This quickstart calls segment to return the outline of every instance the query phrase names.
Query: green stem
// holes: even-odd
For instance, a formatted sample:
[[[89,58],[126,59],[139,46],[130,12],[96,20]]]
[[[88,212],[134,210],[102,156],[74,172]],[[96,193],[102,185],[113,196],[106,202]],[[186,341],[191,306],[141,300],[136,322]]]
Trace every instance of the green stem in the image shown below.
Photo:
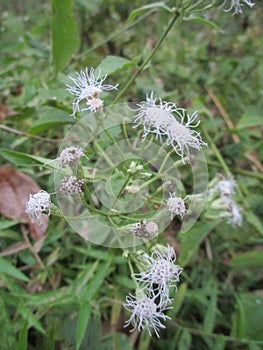
[[[115,165],[107,155],[105,152],[97,142],[98,141],[94,140],[93,143],[95,147],[96,147],[99,152],[101,156],[103,156],[106,161],[108,164],[110,166],[114,168],[115,166]]]
[[[138,283],[135,277],[134,271],[130,260],[129,259],[128,257],[128,265],[131,273],[131,277],[135,284],[136,288],[138,287]]]
[[[213,141],[209,134],[203,126],[201,126],[202,131],[204,134],[209,143],[209,145],[212,149],[223,169],[226,175],[230,177],[232,176],[232,174],[229,168],[221,155],[221,154],[217,147]],[[248,208],[247,202],[244,197],[239,186],[237,186],[237,192],[239,195],[243,203],[244,207]]]
[[[122,186],[112,205],[111,211],[112,210],[119,199],[120,196],[123,192],[129,182],[131,178],[131,176],[128,176],[127,180],[125,182]]]
[[[176,12],[173,17],[167,28],[163,33],[159,39],[156,45],[152,51],[144,61],[138,69],[129,80],[114,100],[112,104],[116,104],[120,99],[122,96],[129,88],[132,84],[136,78],[143,70],[151,60],[168,34],[176,20],[179,18],[179,12]]]
[[[217,147],[210,136],[206,130],[202,125],[201,127],[202,131],[204,134],[209,143],[209,145],[213,151],[220,163],[226,174],[226,175],[231,176],[231,170],[230,172],[229,168],[221,155]]]

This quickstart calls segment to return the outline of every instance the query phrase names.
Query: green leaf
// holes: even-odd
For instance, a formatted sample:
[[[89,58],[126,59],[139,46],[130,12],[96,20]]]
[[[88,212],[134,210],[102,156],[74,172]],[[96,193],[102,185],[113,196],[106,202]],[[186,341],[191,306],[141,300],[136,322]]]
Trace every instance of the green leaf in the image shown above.
[[[179,259],[179,265],[184,266],[189,263],[189,262],[192,257],[196,252],[197,251],[200,244],[205,238],[219,223],[219,221],[210,221],[204,222],[200,221],[202,222],[197,222],[189,231],[180,234],[179,237],[181,244],[181,251],[178,261]]]
[[[131,341],[127,335],[123,333],[117,332],[113,332],[115,333],[111,333],[105,336],[102,345],[101,350],[112,350],[116,349],[125,350],[133,350],[133,347]]]
[[[108,194],[114,198],[116,198],[120,193],[120,192],[127,180],[127,178],[124,174],[123,172],[119,171],[109,178],[106,184],[106,190]]]
[[[188,331],[184,330],[181,335],[178,345],[178,350],[187,350],[191,348],[192,339],[191,335]]]
[[[36,165],[36,163],[44,164],[48,161],[48,159],[40,157],[33,156],[20,152],[13,151],[6,149],[0,149],[0,154],[6,159],[10,162],[18,166],[32,165]]]
[[[255,127],[262,126],[262,111],[254,107],[248,107],[244,113],[242,115],[239,121],[236,126],[236,129],[242,129]]]
[[[85,301],[83,302],[81,302],[77,321],[76,336],[76,348],[77,350],[79,349],[85,334],[89,320],[91,311],[90,304],[89,302]]]
[[[263,334],[262,330],[263,318],[263,298],[261,295],[250,293],[242,293],[237,296],[236,309],[238,310],[234,313],[233,318],[231,336],[250,339],[252,340],[263,341]]]
[[[45,107],[41,109],[40,110],[40,118],[29,128],[28,132],[31,134],[39,134],[44,131],[56,128],[66,124],[74,124],[75,122],[72,117],[70,117],[69,113],[63,110],[57,108],[49,107]]]
[[[0,258],[0,273],[4,273],[21,280],[27,282],[29,281],[29,278],[23,273],[18,269],[11,264],[10,262],[5,259],[1,257]]]
[[[2,220],[0,223],[0,230],[4,230],[13,226],[17,225],[20,221],[18,220]]]
[[[263,226],[260,220],[253,212],[249,211],[245,211],[244,216],[245,216],[247,221],[257,229],[259,233],[263,236]]]
[[[130,289],[132,290],[136,289],[136,286],[133,280],[129,277],[121,275],[117,275],[117,273],[114,279],[118,284],[125,286],[125,287]]]
[[[174,317],[177,315],[180,309],[181,305],[183,305],[183,303],[185,299],[187,291],[187,284],[185,283],[183,283],[178,286],[178,290],[177,291],[176,296],[173,300],[172,304],[171,305],[172,309],[170,310],[168,310],[167,315],[173,318]]]
[[[226,341],[222,335],[218,335],[213,345],[213,350],[223,350],[225,349]]]
[[[143,12],[148,10],[161,8],[166,10],[169,12],[173,12],[171,11],[173,10],[166,6],[164,2],[154,2],[156,3],[149,4],[141,7],[132,11],[129,16],[127,22],[128,23],[129,23],[136,17]]]
[[[110,55],[103,59],[102,61],[97,68],[96,71],[101,70],[101,75],[110,75],[122,69],[126,69],[128,67],[135,64],[131,61],[122,57]]]
[[[255,268],[262,269],[263,263],[263,257],[262,250],[257,250],[253,251],[250,251],[236,255],[233,259],[231,263],[231,267],[240,271],[245,270],[243,269]]]
[[[0,300],[0,334],[4,336],[1,337],[1,344],[0,348],[4,350],[8,350],[17,349],[17,340],[15,336],[14,327],[14,320],[12,316],[10,311],[10,307],[8,304],[8,302],[3,294],[4,293],[1,293]],[[7,288],[1,288],[1,290],[2,290]],[[9,296],[10,295],[10,291],[8,291]],[[9,318],[12,317],[12,320]]]
[[[210,298],[209,302],[207,304],[207,308],[204,320],[204,331],[207,333],[212,333],[213,329],[215,325],[216,310],[217,310],[216,306],[217,302],[217,287],[213,286],[211,291]]]
[[[20,303],[17,310],[28,322],[29,324],[30,325],[37,329],[40,332],[44,334],[45,334],[45,331],[42,326],[38,319],[36,317],[24,304]]]
[[[26,320],[23,327],[20,332],[17,346],[17,350],[27,350],[27,346],[28,332],[28,324],[27,320]]]
[[[216,30],[222,33],[224,33],[224,31],[213,22],[202,17],[191,17],[192,16],[183,19],[186,21],[193,21],[198,22],[202,24],[207,25]]]
[[[52,0],[52,17],[51,22],[52,44],[52,63],[55,67],[57,71],[61,70],[67,66],[71,58],[78,50],[80,41],[78,31],[76,19],[74,17],[73,4],[73,0]]]
[[[87,286],[86,291],[86,296],[88,300],[92,300],[94,296],[94,295],[99,289],[104,280],[109,274],[111,271],[111,259],[104,264],[100,264],[97,269],[96,274],[94,277]]]

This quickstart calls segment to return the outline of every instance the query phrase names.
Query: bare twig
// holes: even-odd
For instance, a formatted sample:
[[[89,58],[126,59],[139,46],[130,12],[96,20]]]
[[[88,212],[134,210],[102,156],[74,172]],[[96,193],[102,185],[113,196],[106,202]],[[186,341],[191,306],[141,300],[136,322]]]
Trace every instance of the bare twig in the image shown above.
[[[8,127],[4,125],[0,125],[0,129],[2,129],[9,132],[19,135],[44,141],[49,142],[58,143],[56,142],[61,142],[65,139],[52,139],[39,136],[31,134],[21,131]]]

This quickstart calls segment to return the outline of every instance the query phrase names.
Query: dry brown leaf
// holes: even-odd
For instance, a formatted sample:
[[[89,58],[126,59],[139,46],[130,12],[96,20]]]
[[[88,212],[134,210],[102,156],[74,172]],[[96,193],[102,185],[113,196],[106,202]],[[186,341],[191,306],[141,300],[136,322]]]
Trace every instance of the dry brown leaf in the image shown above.
[[[0,255],[1,257],[11,255],[26,249],[29,247],[27,242],[23,241],[11,245],[7,248],[4,250],[0,252]]]
[[[19,114],[19,113],[14,111],[8,107],[0,103],[0,120],[4,120],[6,117]]]
[[[4,167],[0,167],[0,212],[8,218],[15,220],[21,220],[24,222],[29,224],[30,234],[33,240],[38,240],[44,236],[47,228],[49,219],[47,215],[43,215],[43,221],[40,227],[39,222],[32,223],[30,218],[25,212],[26,203],[29,199],[29,195],[37,193],[41,189],[29,176],[10,167],[6,167],[2,166]]]

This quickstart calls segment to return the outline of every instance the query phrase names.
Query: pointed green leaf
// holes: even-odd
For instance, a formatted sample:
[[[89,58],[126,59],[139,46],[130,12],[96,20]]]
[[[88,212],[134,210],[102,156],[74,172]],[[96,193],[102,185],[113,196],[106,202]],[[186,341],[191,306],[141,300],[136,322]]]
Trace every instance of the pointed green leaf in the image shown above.
[[[204,320],[204,331],[207,333],[212,333],[213,329],[215,325],[215,321],[217,306],[216,308],[217,302],[217,287],[213,286],[211,291],[210,298],[209,302],[207,304],[207,308]]]
[[[44,334],[45,332],[45,331],[42,326],[38,319],[36,317],[31,311],[31,310],[27,308],[24,304],[20,303],[17,310],[24,318],[25,319],[28,321],[29,325],[34,327],[35,328],[40,332]]]
[[[29,128],[28,133],[33,134],[39,134],[44,131],[52,129],[68,124],[73,124],[75,123],[74,118],[70,117],[70,113],[67,112],[58,108],[49,107],[45,107],[40,109],[39,114],[40,114],[40,118]]]
[[[101,73],[101,77],[102,76],[106,74],[109,75],[114,73],[119,70],[124,69],[134,64],[133,61],[129,61],[129,60],[122,57],[110,55],[103,59],[102,61],[99,65],[96,70],[97,72],[100,68]]]
[[[216,30],[222,33],[225,32],[213,22],[209,20],[202,17],[188,17],[183,19],[186,21],[195,21],[205,25],[207,25]]]
[[[161,8],[167,10],[165,11],[171,12],[172,10],[168,7],[166,6],[164,2],[154,2],[156,3],[149,4],[141,7],[132,11],[128,18],[127,23],[131,22],[133,19],[143,12],[148,10]]]
[[[35,165],[39,165],[39,163],[43,164],[47,162],[49,160],[48,159],[40,157],[29,155],[25,153],[14,151],[7,149],[0,149],[0,155],[1,155],[11,163],[12,163],[18,166]]]
[[[218,221],[210,221],[204,222],[200,221],[195,224],[190,230],[184,233],[181,233],[179,237],[181,244],[181,249],[182,251],[179,257],[179,263],[181,266],[185,266],[190,260],[192,256],[196,253],[200,244],[205,238],[219,223]]]
[[[17,346],[17,350],[27,350],[27,346],[28,332],[28,324],[27,320],[26,320],[23,327],[20,332]]]
[[[86,302],[81,302],[77,321],[76,336],[76,348],[77,350],[79,349],[86,331],[90,316],[91,311],[90,304],[88,301],[84,301]]]
[[[55,67],[57,71],[61,70],[67,66],[71,58],[77,51],[80,43],[76,19],[74,18],[73,4],[73,0],[52,0],[52,19],[51,23],[52,41],[52,63]]]
[[[5,259],[1,257],[0,258],[0,273],[4,273],[16,278],[24,281],[27,282],[29,281],[29,278],[23,273],[18,269],[11,264],[10,262]]]

